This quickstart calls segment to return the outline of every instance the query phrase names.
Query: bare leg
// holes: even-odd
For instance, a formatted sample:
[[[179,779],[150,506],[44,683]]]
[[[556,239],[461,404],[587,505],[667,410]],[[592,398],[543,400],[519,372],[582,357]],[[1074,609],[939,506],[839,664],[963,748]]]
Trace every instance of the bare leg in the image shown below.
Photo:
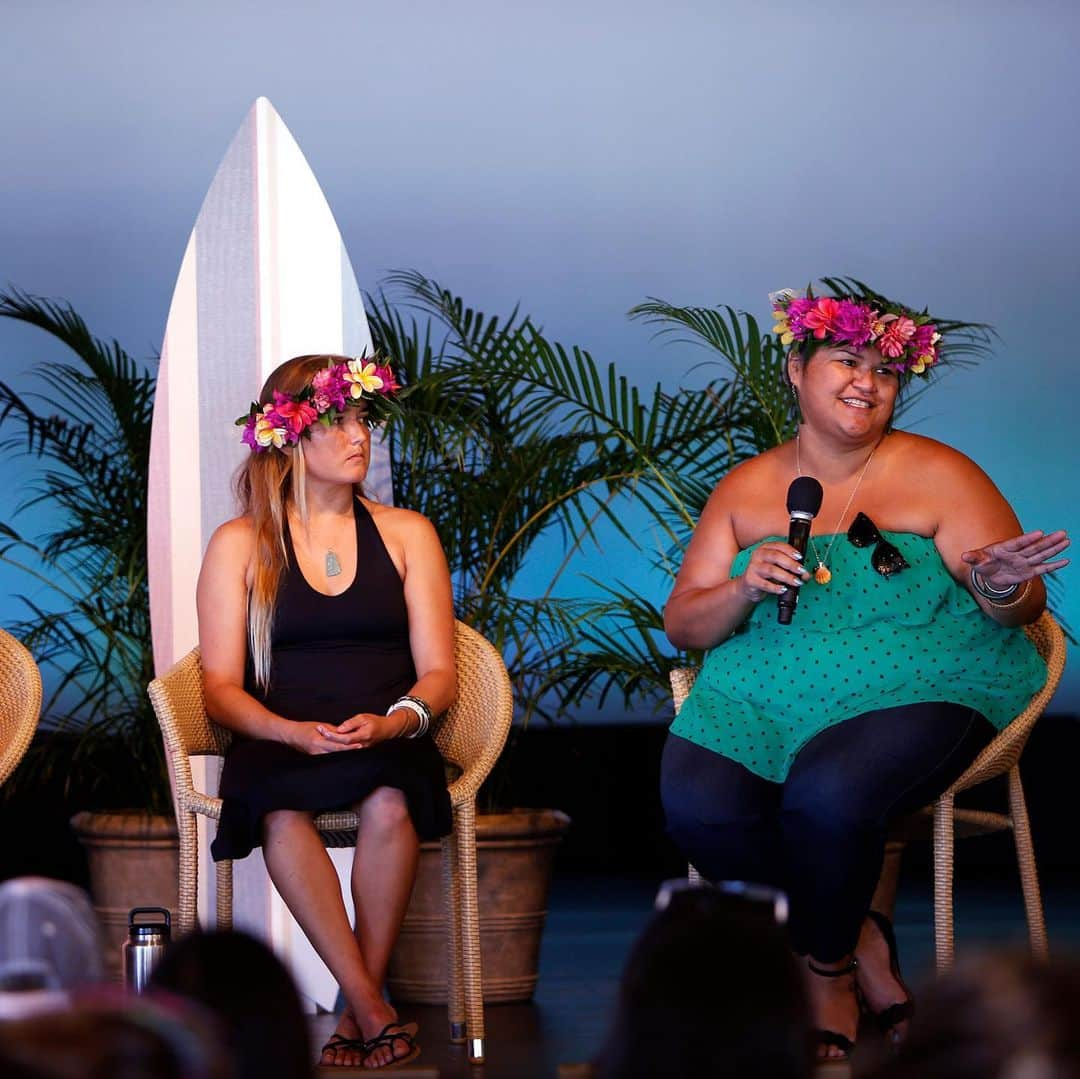
[[[311,814],[302,811],[280,810],[266,815],[264,826],[264,857],[273,883],[317,952],[334,975],[348,1004],[349,1015],[357,1017],[365,1030],[376,1032],[397,1016],[381,995],[379,984],[371,976],[349,922],[336,872],[314,825]],[[358,1066],[362,1061],[362,1053],[344,1050],[336,1053],[326,1063]],[[338,1031],[348,1037],[358,1036],[346,1025]]]
[[[856,950],[858,963],[857,983],[870,1011],[876,1015],[895,1004],[902,1004],[910,998],[907,988],[898,978],[892,967],[892,959],[887,941],[881,929],[869,916],[863,921]],[[908,1030],[908,1020],[902,1019],[888,1030],[888,1037],[895,1043],[900,1043],[906,1038]]]
[[[396,788],[382,787],[372,792],[358,807],[359,823],[351,877],[351,886],[355,909],[355,934],[368,972],[380,989],[384,985],[388,963],[407,908],[415,878],[419,849],[419,843],[403,793]],[[407,1053],[405,1042],[395,1042],[393,1047],[385,1046],[373,1051],[368,1060],[369,1066],[377,1067]],[[371,1028],[361,1019],[360,1024],[368,1038],[378,1034],[385,1022]]]

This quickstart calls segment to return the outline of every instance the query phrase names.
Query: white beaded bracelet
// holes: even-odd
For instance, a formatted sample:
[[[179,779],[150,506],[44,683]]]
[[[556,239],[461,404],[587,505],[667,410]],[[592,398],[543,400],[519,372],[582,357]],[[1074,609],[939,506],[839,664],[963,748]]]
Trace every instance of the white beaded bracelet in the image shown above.
[[[430,729],[431,713],[426,704],[417,698],[406,696],[402,696],[386,711],[388,716],[400,709],[405,709],[413,712],[418,718],[417,730],[407,736],[410,740],[421,737]]]

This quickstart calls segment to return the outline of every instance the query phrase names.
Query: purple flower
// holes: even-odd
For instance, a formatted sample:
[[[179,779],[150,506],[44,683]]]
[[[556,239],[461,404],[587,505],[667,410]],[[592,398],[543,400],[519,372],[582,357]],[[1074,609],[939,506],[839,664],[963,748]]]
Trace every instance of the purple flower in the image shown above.
[[[934,339],[937,332],[936,326],[932,323],[925,323],[917,327],[911,339],[910,345],[913,355],[917,357],[931,354],[935,351],[932,347],[935,343]]]
[[[249,416],[242,433],[242,442],[247,445],[256,452],[260,452],[265,448],[258,444],[255,438],[255,429],[256,423],[259,417],[254,411]]]
[[[787,309],[788,322],[795,339],[803,339],[807,332],[804,320],[807,314],[814,308],[816,301],[810,298],[801,297],[792,299]]]
[[[852,301],[841,301],[834,323],[833,336],[840,343],[848,344],[855,348],[863,348],[871,340],[874,313],[869,306]]]

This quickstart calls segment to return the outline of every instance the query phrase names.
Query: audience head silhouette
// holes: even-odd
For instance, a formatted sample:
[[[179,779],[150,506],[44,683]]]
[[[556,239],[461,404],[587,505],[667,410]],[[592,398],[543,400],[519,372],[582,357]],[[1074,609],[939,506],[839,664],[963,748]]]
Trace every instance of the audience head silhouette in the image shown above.
[[[287,969],[267,946],[250,935],[235,931],[192,934],[174,943],[151,973],[150,992],[172,994],[196,1003],[215,1017],[223,1030],[233,1056],[233,1079],[311,1079],[313,1058],[299,994]]]
[[[874,1072],[876,1079],[1066,1079],[1080,1075],[1080,959],[1059,957],[1043,963],[1028,955],[1009,952],[985,956],[962,963],[930,986],[921,997],[908,1037],[897,1055]]]
[[[775,923],[771,907],[705,886],[675,892],[667,906],[653,917],[632,950],[622,979],[616,1014],[596,1070],[601,1079],[633,1079],[659,1076],[737,1076],[741,1078],[798,1079],[811,1075],[812,1057],[807,1006],[799,973],[783,928]]]

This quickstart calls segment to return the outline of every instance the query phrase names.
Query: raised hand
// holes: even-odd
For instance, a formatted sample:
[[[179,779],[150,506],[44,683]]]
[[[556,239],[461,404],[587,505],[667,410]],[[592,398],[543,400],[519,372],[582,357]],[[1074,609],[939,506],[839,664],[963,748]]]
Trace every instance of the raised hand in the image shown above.
[[[1055,571],[1069,564],[1069,559],[1054,559],[1057,555],[1069,546],[1070,540],[1063,530],[1046,533],[1036,530],[1011,539],[961,553],[962,560],[976,570],[986,584],[995,589],[1003,589]]]

